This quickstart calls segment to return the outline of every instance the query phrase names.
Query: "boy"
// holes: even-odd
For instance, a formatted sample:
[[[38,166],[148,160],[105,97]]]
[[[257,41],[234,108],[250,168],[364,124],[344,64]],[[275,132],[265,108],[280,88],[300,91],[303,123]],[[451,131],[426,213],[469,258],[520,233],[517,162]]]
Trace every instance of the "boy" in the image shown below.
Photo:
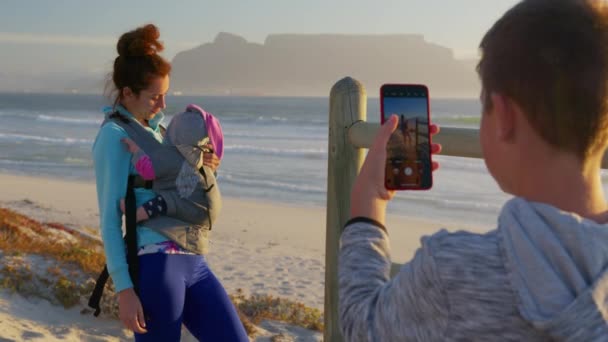
[[[497,229],[484,234],[442,231],[422,239],[422,246],[393,279],[389,278],[390,261],[385,223],[386,203],[395,194],[386,190],[383,183],[386,144],[397,123],[395,116],[381,128],[352,190],[351,219],[342,233],[339,272],[339,305],[342,330],[346,341],[474,341],[500,340],[505,341],[608,341],[608,205],[604,197],[600,171],[601,161],[608,144],[608,9],[600,0],[524,0],[507,12],[487,33],[480,44],[482,55],[478,70],[482,83],[483,112],[480,127],[480,140],[486,166],[503,191],[515,196],[502,207]]]

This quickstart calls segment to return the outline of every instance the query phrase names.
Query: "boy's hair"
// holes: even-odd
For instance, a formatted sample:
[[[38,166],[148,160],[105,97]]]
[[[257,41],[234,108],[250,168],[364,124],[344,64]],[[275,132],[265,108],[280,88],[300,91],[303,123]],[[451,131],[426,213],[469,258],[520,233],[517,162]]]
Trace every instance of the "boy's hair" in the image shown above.
[[[505,95],[520,106],[534,129],[545,141],[561,150],[575,153],[584,162],[590,154],[606,147],[608,135],[608,108],[607,104],[608,86],[608,0],[524,0],[505,13],[486,34],[480,43],[481,59],[477,67],[483,88],[482,97],[485,114],[491,105],[490,94],[496,92]]]

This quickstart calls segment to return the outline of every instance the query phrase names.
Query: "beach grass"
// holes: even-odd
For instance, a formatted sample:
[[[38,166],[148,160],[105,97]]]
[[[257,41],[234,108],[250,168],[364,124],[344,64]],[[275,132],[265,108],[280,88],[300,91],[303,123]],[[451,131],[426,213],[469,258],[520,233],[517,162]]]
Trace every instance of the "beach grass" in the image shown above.
[[[32,297],[45,299],[54,304],[69,308],[81,306],[83,314],[91,314],[92,310],[85,307],[94,286],[94,282],[105,263],[101,241],[91,236],[90,232],[82,233],[59,223],[42,223],[9,209],[0,208],[0,256],[3,261],[0,267],[0,287],[19,294],[28,298]],[[275,320],[317,331],[323,331],[323,313],[319,310],[293,300],[267,295],[254,294],[247,296],[240,289],[229,296],[237,308],[242,322],[250,336],[255,335],[257,330],[256,325],[265,320]],[[118,309],[115,290],[110,280],[106,287],[101,304],[103,315],[118,318]]]

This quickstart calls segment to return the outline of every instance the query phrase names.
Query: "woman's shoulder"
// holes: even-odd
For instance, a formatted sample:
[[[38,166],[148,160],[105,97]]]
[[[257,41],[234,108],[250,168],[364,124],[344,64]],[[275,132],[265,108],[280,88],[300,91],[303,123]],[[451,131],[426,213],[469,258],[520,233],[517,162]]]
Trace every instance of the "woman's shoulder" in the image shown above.
[[[121,139],[128,137],[128,135],[125,130],[121,126],[116,123],[112,121],[106,121],[100,128],[94,143],[93,148],[95,149],[96,146],[103,144],[103,145],[120,143]]]
[[[99,132],[98,133],[98,138],[99,136],[118,137],[126,137],[127,135],[125,129],[115,122],[111,120],[107,120],[100,128]]]

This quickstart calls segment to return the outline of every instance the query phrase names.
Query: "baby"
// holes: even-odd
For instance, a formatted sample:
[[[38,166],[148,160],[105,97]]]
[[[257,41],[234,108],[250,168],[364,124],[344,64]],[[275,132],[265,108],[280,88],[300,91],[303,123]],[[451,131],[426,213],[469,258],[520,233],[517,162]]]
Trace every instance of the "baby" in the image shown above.
[[[221,206],[221,198],[214,172],[207,166],[203,165],[203,157],[205,153],[215,153],[220,160],[223,154],[223,134],[218,120],[213,116],[196,105],[189,105],[185,111],[174,116],[166,130],[165,143],[176,148],[183,157],[184,161],[175,180],[175,189],[157,191],[157,196],[137,208],[136,215],[137,222],[143,221],[161,215],[171,216],[186,222],[199,225],[208,223],[210,227],[219,213]],[[132,139],[126,138],[122,141],[133,155],[132,162],[139,175],[145,180],[155,180],[157,176],[151,159]],[[124,199],[120,205],[123,212],[125,211]]]

